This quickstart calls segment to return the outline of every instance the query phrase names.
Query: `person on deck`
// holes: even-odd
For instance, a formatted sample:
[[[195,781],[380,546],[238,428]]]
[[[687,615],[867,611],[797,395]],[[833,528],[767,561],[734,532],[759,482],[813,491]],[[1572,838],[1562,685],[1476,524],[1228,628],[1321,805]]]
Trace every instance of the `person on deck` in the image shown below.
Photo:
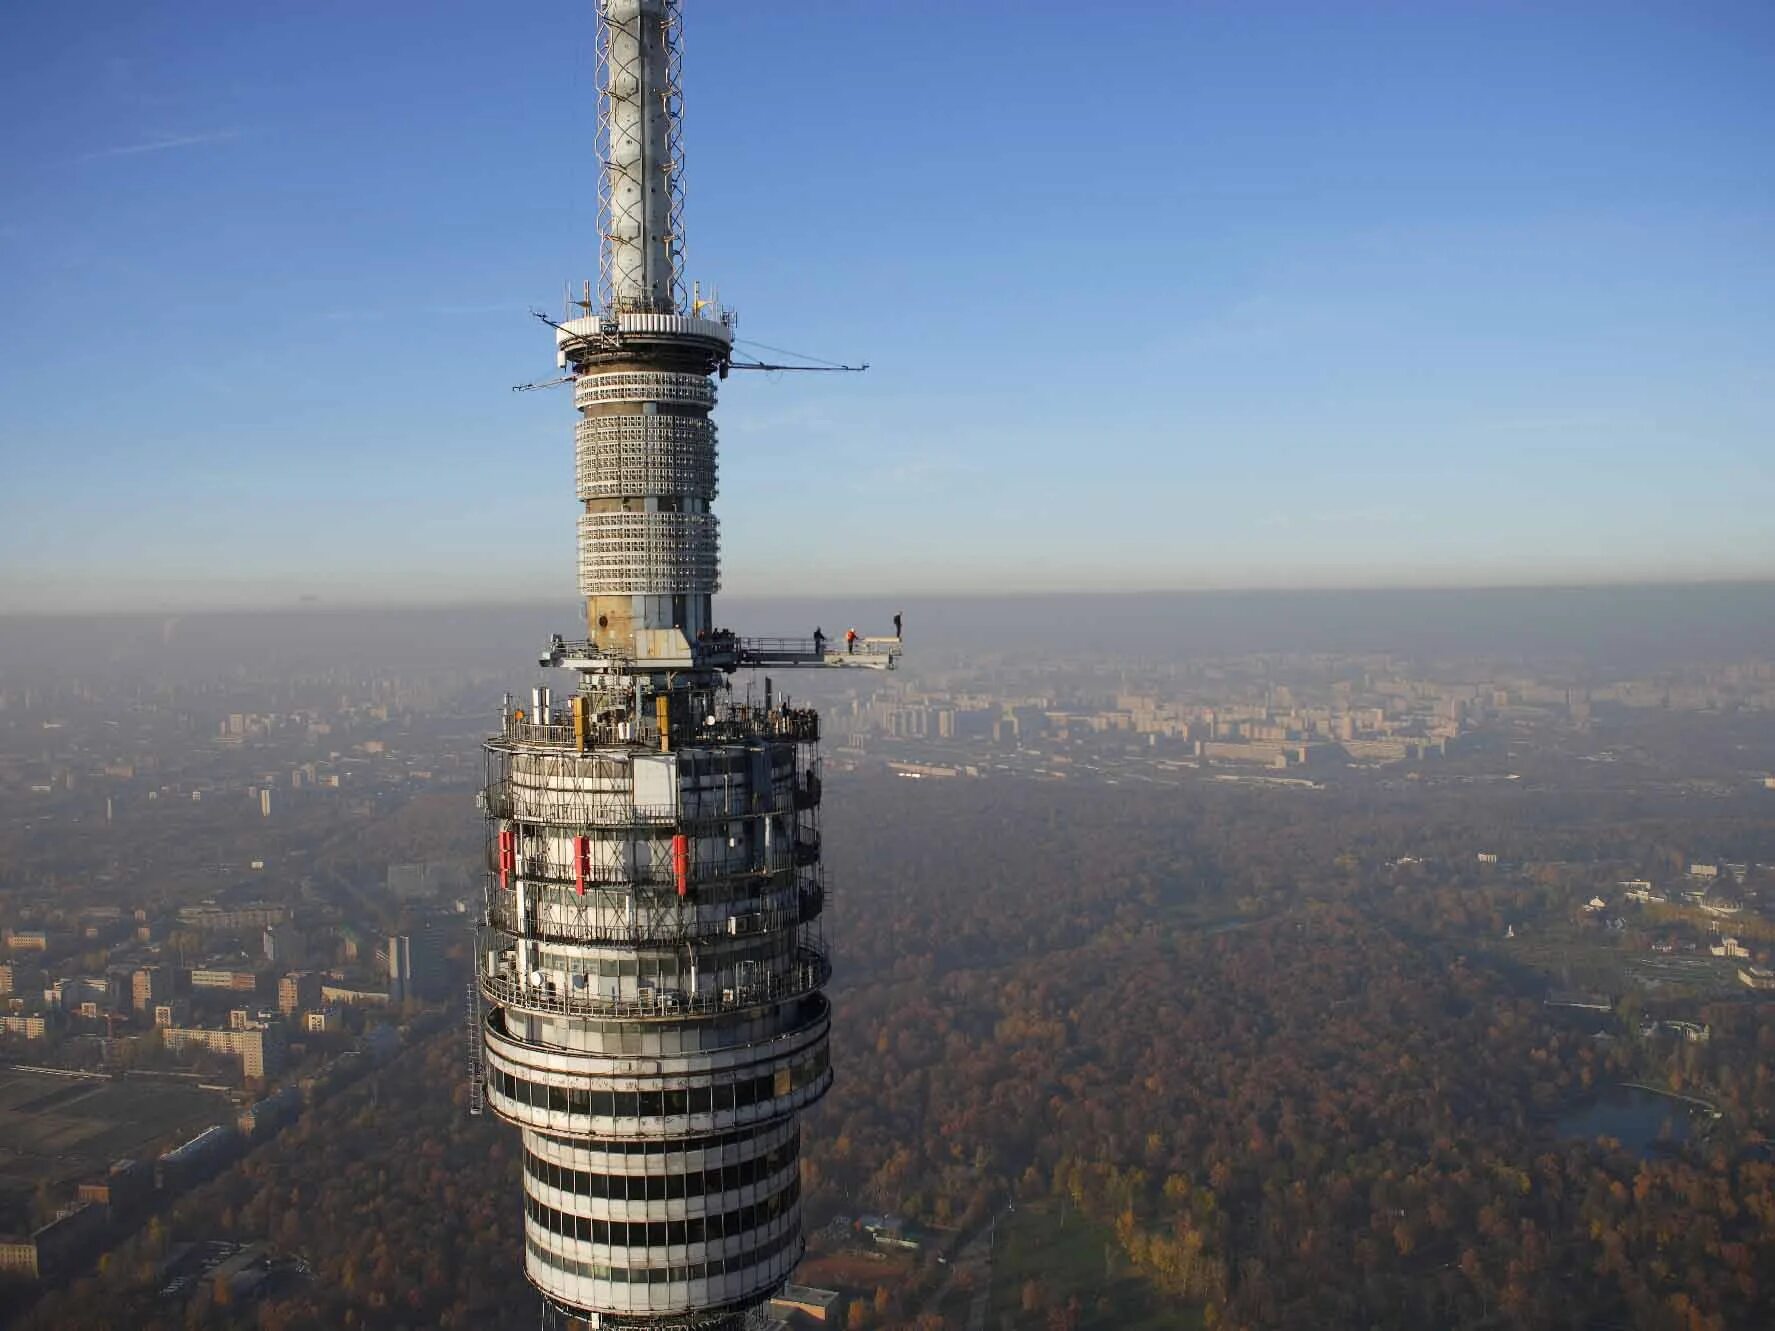
[[[896,611],[893,616],[894,636],[897,642],[902,638],[902,612]]]
[[[847,650],[848,654],[854,654],[858,636],[855,628],[849,628],[846,633],[845,638]]]

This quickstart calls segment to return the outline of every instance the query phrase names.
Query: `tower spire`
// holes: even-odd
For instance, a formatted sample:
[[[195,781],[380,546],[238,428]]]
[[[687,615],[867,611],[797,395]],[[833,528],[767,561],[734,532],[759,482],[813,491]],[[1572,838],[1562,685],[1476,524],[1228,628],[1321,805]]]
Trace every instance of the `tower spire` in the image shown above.
[[[601,301],[609,312],[673,313],[683,310],[683,209],[681,51],[682,45],[681,0],[601,0],[598,51],[599,97],[597,143],[600,162]]]

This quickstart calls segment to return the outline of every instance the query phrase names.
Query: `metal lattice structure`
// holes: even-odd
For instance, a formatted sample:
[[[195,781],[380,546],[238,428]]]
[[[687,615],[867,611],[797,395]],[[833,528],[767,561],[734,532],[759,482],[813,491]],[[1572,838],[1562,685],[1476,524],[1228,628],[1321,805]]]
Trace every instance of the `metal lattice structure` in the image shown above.
[[[600,250],[599,303],[607,311],[673,313],[685,309],[683,220],[685,211],[683,154],[682,33],[681,0],[601,0],[594,72],[599,93],[594,143],[600,165],[598,203]]]

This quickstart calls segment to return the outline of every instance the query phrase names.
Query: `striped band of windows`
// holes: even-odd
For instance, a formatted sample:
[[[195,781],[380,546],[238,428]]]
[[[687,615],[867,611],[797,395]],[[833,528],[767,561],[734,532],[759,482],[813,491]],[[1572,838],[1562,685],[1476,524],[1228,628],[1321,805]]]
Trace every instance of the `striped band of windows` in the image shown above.
[[[763,1181],[793,1164],[799,1156],[799,1138],[788,1141],[763,1155],[722,1167],[683,1173],[639,1175],[616,1175],[590,1172],[559,1165],[525,1151],[525,1171],[539,1183],[583,1197],[623,1201],[671,1200],[731,1191]]]
[[[578,1261],[550,1251],[532,1235],[527,1237],[527,1251],[539,1262],[566,1275],[616,1283],[662,1285],[744,1274],[777,1256],[786,1249],[799,1248],[801,1238],[797,1231],[789,1230],[740,1255],[674,1267],[638,1268],[619,1267],[597,1262]]]
[[[746,1234],[785,1214],[800,1198],[800,1180],[796,1177],[787,1187],[759,1202],[724,1213],[679,1220],[634,1221],[612,1221],[564,1213],[526,1195],[526,1215],[533,1223],[564,1238],[616,1247],[659,1247],[702,1243]]]

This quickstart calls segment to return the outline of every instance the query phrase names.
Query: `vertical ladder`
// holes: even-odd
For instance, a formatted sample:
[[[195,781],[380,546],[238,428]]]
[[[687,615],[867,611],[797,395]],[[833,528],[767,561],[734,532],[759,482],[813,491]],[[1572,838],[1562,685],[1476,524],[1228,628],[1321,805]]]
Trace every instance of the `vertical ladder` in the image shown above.
[[[478,984],[471,977],[466,988],[465,1015],[469,1093],[468,1111],[471,1116],[481,1116],[483,1112],[483,1071],[481,1061],[480,1017]]]

